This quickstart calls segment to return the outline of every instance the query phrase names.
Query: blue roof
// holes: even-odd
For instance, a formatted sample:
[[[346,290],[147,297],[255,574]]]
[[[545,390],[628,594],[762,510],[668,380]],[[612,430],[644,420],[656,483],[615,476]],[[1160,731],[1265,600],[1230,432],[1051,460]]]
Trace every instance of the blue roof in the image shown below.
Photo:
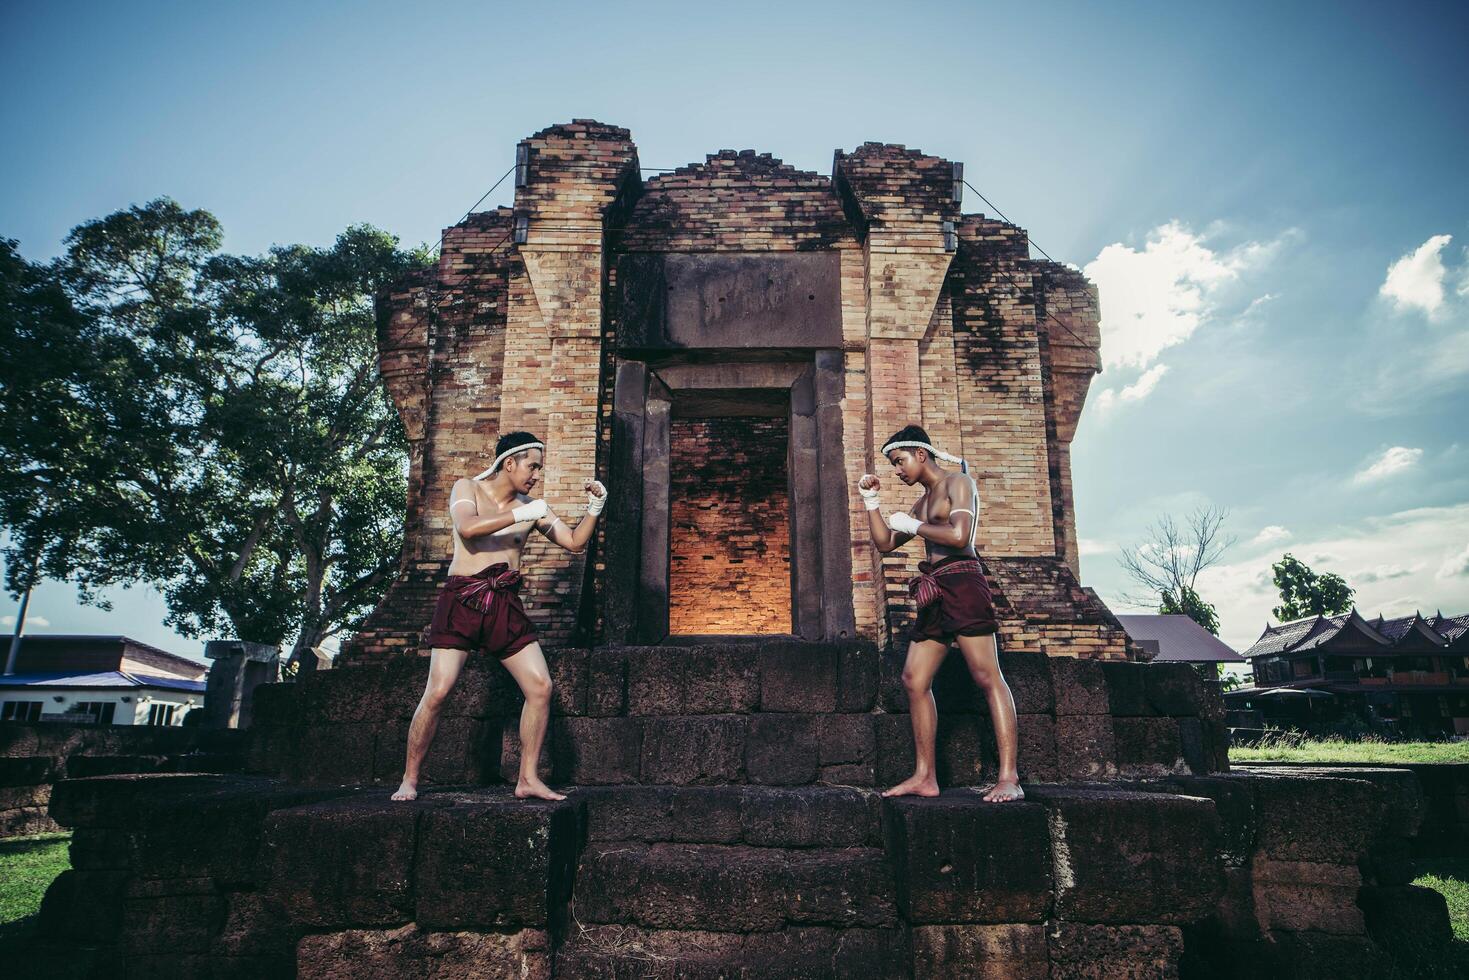
[[[0,688],[92,688],[96,689],[149,688],[197,693],[205,693],[206,681],[141,674],[121,671],[107,671],[87,674],[63,673],[35,673],[0,676]]]

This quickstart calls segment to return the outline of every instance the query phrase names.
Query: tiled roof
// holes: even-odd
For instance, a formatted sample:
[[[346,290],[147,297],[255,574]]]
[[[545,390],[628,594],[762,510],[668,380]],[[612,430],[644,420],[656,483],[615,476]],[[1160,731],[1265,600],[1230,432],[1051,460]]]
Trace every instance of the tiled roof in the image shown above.
[[[1430,621],[1417,615],[1387,619],[1380,615],[1369,622],[1354,611],[1350,613],[1302,619],[1267,627],[1260,637],[1243,655],[1248,659],[1264,655],[1313,649],[1328,642],[1351,624],[1369,635],[1375,634],[1395,645],[1415,631],[1415,624],[1446,640],[1451,640],[1469,630],[1469,614],[1449,617],[1437,615]]]
[[[106,671],[89,674],[49,673],[18,674],[0,677],[0,688],[93,688],[97,689],[152,688],[204,694],[207,682],[118,671]]]
[[[1157,642],[1157,654],[1154,659],[1160,662],[1214,662],[1243,663],[1243,659],[1237,652],[1185,615],[1146,614],[1142,615],[1118,615],[1118,619],[1128,634],[1138,643]]]

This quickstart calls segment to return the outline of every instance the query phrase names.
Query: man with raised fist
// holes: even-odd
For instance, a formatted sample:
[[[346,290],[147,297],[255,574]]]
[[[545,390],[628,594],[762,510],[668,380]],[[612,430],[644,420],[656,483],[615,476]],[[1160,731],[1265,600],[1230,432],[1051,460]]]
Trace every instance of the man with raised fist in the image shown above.
[[[515,795],[521,798],[564,799],[541,781],[536,769],[549,721],[552,683],[537,635],[519,597],[521,555],[532,527],[558,546],[574,553],[583,553],[594,533],[596,520],[607,500],[607,489],[595,479],[586,485],[589,508],[574,530],[553,513],[544,500],[529,497],[544,469],[545,444],[527,432],[511,432],[499,438],[491,467],[471,479],[461,478],[454,484],[449,505],[453,525],[454,555],[430,628],[431,661],[426,689],[410,723],[404,778],[393,800],[413,800],[417,796],[421,765],[436,732],[442,707],[471,652],[480,651],[497,656],[517,682],[525,698],[520,724],[521,759]]]

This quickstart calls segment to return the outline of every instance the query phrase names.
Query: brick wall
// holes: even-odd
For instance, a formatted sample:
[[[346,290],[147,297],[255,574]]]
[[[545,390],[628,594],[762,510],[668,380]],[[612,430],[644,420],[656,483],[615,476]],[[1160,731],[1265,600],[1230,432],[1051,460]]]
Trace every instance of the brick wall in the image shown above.
[[[791,629],[790,506],[786,465],[788,424],[784,418],[717,418],[713,419],[674,419],[671,426],[670,631],[674,635],[790,633]]]

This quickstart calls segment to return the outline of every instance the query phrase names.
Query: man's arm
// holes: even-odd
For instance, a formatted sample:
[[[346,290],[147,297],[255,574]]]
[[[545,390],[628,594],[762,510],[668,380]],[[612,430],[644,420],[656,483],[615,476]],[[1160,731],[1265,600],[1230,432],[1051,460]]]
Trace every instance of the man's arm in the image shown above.
[[[586,485],[589,501],[588,511],[573,530],[563,520],[548,510],[546,516],[537,522],[536,527],[546,538],[567,551],[578,554],[585,551],[595,531],[598,516],[606,500],[606,488],[597,480]]]
[[[454,527],[460,538],[466,540],[497,532],[518,523],[539,518],[546,513],[545,501],[537,500],[502,513],[481,517],[478,513],[478,504],[472,481],[460,478],[455,484],[451,494],[450,509]]]
[[[864,501],[874,546],[881,553],[888,553],[902,546],[912,539],[913,535],[894,530],[882,516],[880,508],[877,504],[877,494],[880,489],[880,482],[876,477],[869,474],[864,476],[859,482],[859,492]],[[902,515],[893,515],[900,519]]]

